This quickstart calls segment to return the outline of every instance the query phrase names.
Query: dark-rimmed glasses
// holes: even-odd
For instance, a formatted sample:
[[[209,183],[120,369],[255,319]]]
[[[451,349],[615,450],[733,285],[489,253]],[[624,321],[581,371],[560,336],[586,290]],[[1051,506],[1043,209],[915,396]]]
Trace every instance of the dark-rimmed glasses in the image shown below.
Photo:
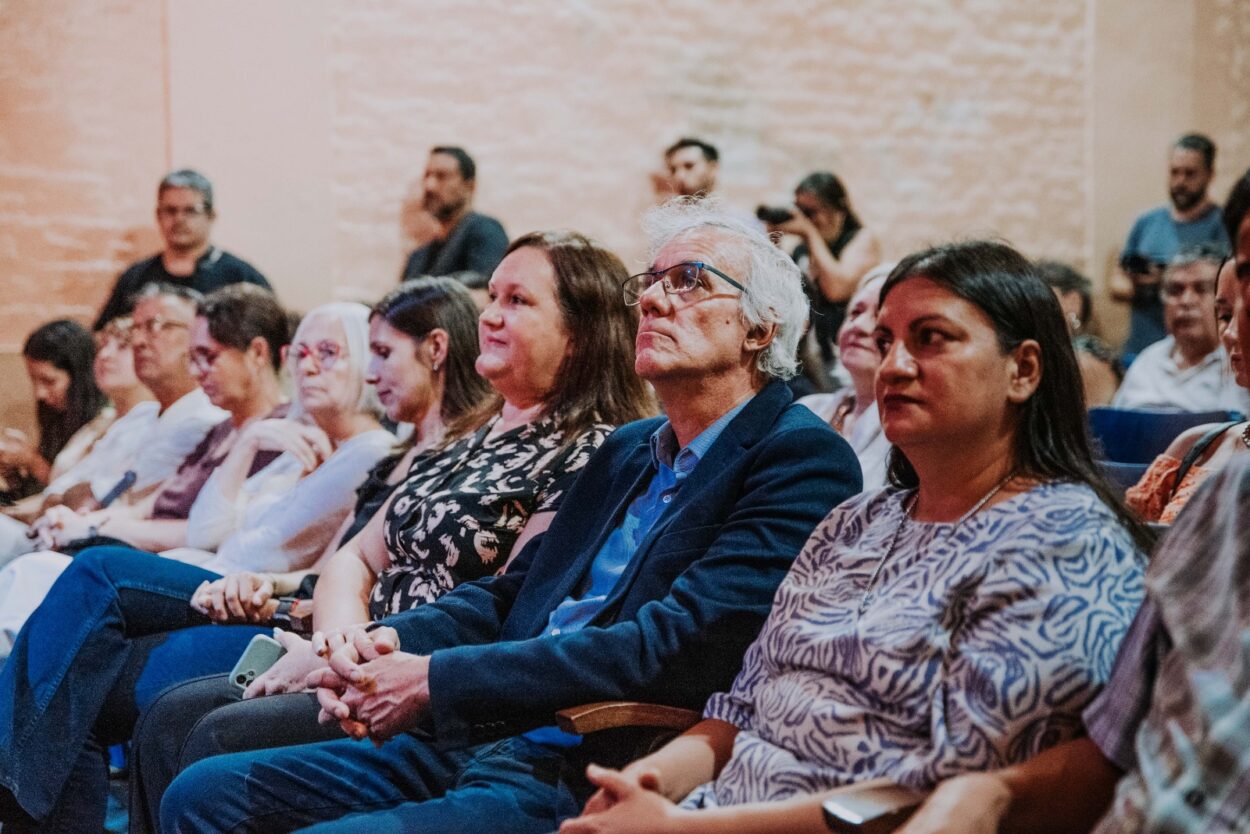
[[[705,270],[721,278],[740,291],[745,293],[745,287],[740,283],[723,272],[703,262],[692,261],[679,263],[662,270],[640,273],[625,280],[621,286],[625,305],[632,306],[639,304],[641,297],[650,287],[659,282],[666,294],[685,295],[700,286],[700,276]]]

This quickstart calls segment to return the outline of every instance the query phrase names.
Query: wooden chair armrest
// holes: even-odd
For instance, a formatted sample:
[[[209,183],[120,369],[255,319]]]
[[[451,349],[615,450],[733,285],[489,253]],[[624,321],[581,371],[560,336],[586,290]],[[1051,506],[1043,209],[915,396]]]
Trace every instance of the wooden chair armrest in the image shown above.
[[[697,723],[702,715],[693,710],[655,704],[624,701],[607,701],[587,704],[558,711],[555,716],[558,728],[567,733],[584,735],[603,730],[630,727],[649,727],[683,731]]]
[[[905,822],[928,795],[928,791],[897,785],[886,777],[849,785],[828,792],[823,803],[825,822],[830,831],[842,834],[889,834]]]

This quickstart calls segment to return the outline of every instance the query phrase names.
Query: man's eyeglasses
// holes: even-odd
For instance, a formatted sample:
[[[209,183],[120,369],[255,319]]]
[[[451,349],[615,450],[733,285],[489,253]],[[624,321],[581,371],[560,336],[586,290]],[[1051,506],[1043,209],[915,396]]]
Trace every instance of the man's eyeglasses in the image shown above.
[[[199,216],[207,214],[207,209],[202,206],[191,206],[187,207],[171,206],[159,206],[157,209],[157,216],[164,218],[176,218],[180,216],[193,217]]]
[[[1168,299],[1177,300],[1181,299],[1188,290],[1193,290],[1196,295],[1201,298],[1215,294],[1216,285],[1214,281],[1196,281],[1192,283],[1165,281],[1162,288],[1163,296]]]
[[[622,283],[622,292],[626,305],[631,306],[639,304],[641,297],[650,287],[659,282],[666,294],[685,295],[699,287],[701,274],[706,271],[721,278],[742,292],[746,291],[744,286],[723,272],[703,262],[681,262],[662,270],[641,273],[630,277]]]
[[[132,330],[132,334],[142,333],[148,337],[153,337],[158,333],[170,329],[182,328],[189,329],[189,323],[158,315],[141,322],[135,321]]]
[[[292,359],[294,367],[298,367],[304,360],[312,358],[317,369],[327,371],[331,370],[342,356],[342,347],[334,342],[326,340],[313,345],[301,343],[294,346]]]

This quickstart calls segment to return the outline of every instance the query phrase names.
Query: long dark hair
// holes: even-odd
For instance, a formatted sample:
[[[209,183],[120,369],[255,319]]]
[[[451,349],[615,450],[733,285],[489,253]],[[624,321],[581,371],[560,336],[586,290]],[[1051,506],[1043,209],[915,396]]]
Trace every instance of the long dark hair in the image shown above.
[[[849,196],[842,182],[834,173],[827,171],[815,171],[804,177],[796,187],[795,192],[809,193],[826,206],[843,214],[843,234],[852,234],[862,228],[862,223],[850,205]]]
[[[1094,463],[1080,372],[1060,306],[1049,286],[1040,278],[1034,265],[1012,248],[999,242],[975,241],[942,245],[907,256],[894,268],[881,289],[880,302],[883,306],[890,292],[907,280],[921,276],[943,287],[982,310],[993,324],[1001,351],[1009,352],[1030,338],[1040,345],[1042,373],[1036,392],[1020,407],[1015,436],[1015,467],[1020,474],[1043,480],[1063,480],[1087,484],[1116,515],[1141,548],[1148,549],[1154,542],[1154,534],[1127,509]],[[918,485],[917,473],[900,449],[892,447],[888,474],[891,485],[910,488]]]
[[[389,325],[414,340],[420,340],[437,328],[448,333],[448,349],[445,361],[444,392],[440,414],[444,422],[450,425],[464,415],[479,409],[490,399],[492,391],[489,385],[474,369],[479,352],[477,329],[478,311],[468,290],[455,279],[424,277],[405,282],[382,298],[372,309],[371,318],[380,317]]]
[[[1244,219],[1250,212],[1250,170],[1249,168],[1231,188],[1223,210],[1223,217],[1230,244],[1234,253],[1236,252],[1238,232]]]
[[[557,297],[570,340],[570,349],[557,372],[554,386],[545,399],[544,414],[559,416],[566,437],[571,441],[597,421],[615,426],[653,415],[657,410],[650,390],[634,371],[634,343],[638,318],[637,308],[623,304],[620,286],[629,274],[619,257],[590,238],[574,231],[550,231],[525,234],[512,242],[504,256],[528,246],[543,252],[551,264],[556,279]],[[499,403],[497,397],[491,404],[497,410]]]
[[[39,327],[26,340],[22,353],[27,359],[47,362],[69,375],[65,410],[57,410],[41,402],[37,403],[37,420],[40,431],[38,450],[41,457],[51,463],[75,432],[99,414],[107,399],[97,386],[93,371],[95,348],[93,336],[85,327],[76,322],[62,319],[49,322]]]

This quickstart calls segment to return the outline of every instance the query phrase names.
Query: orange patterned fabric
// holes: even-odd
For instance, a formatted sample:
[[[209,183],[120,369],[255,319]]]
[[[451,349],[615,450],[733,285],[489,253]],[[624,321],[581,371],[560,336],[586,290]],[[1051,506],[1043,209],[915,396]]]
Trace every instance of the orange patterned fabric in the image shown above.
[[[1174,488],[1181,460],[1166,454],[1161,454],[1155,459],[1136,485],[1127,489],[1125,497],[1127,505],[1145,521],[1171,524],[1198,487],[1212,473],[1211,469],[1197,465],[1191,466],[1178,488]]]

